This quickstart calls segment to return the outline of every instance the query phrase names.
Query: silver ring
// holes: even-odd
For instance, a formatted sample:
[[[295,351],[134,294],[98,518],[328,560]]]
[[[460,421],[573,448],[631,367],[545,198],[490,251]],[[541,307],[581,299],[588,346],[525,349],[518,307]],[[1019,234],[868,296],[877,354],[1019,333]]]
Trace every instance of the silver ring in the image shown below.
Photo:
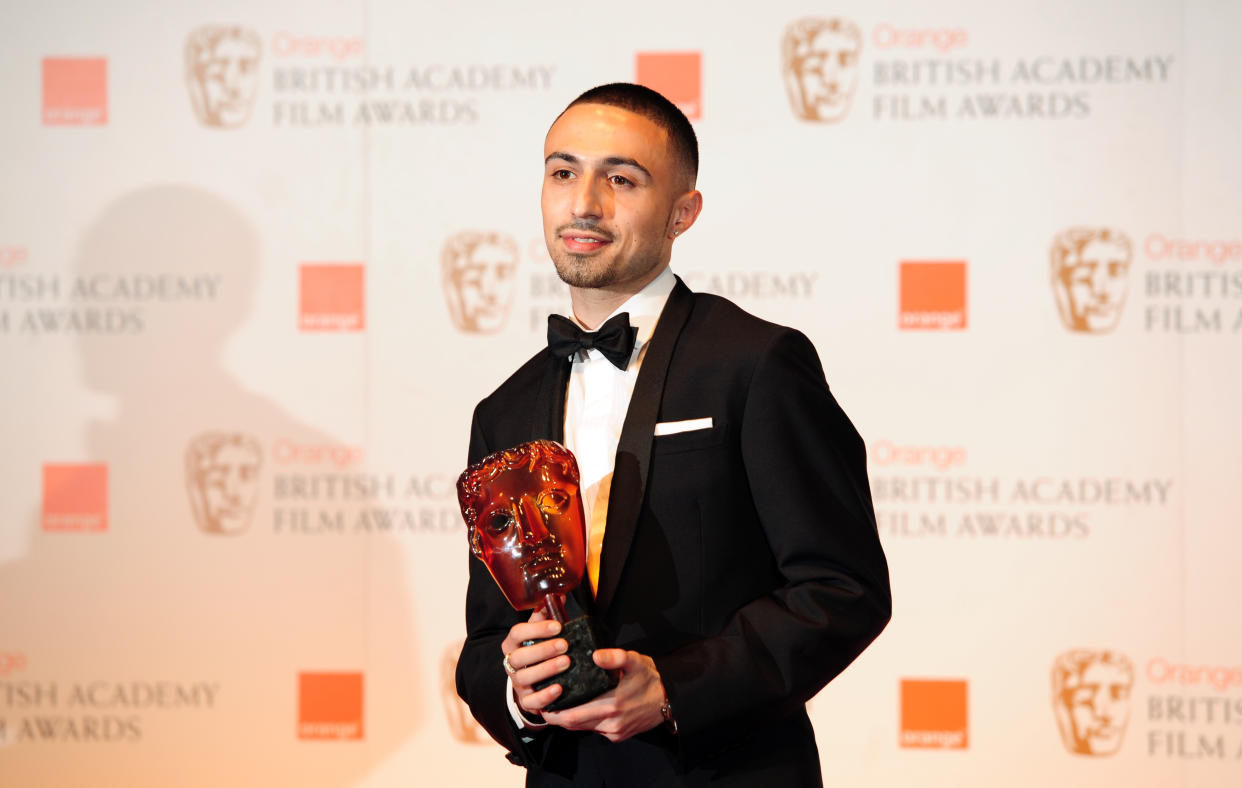
[[[505,654],[502,661],[503,666],[506,672],[509,676],[513,676],[518,670],[510,663],[510,654]]]

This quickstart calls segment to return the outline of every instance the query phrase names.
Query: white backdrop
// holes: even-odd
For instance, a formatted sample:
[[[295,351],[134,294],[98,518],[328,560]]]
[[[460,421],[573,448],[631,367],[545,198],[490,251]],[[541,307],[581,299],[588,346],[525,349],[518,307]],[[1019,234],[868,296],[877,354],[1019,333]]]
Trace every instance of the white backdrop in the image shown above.
[[[546,313],[566,303],[542,245],[538,207],[542,135],[576,94],[600,82],[643,79],[691,112],[702,146],[703,216],[674,249],[673,267],[693,287],[726,294],[755,314],[803,329],[818,346],[832,388],[869,445],[874,499],[893,578],[894,621],[870,650],[811,704],[829,784],[1235,786],[1242,780],[1242,535],[1242,146],[1240,4],[1227,0],[765,3],[737,9],[702,3],[550,8],[477,0],[445,7],[389,1],[49,3],[0,10],[3,195],[0,199],[0,436],[0,783],[17,786],[516,785],[521,775],[464,718],[447,681],[461,624],[468,552],[451,485],[464,463],[471,407],[539,346]],[[788,82],[787,35],[818,30],[805,53],[826,77]],[[1053,693],[1054,664],[1080,651],[1078,692]],[[1099,307],[1077,324],[1058,308],[1058,293]],[[1073,276],[1056,279],[1051,260],[1065,238]],[[799,103],[797,84],[829,91],[817,108]],[[1075,741],[1069,718],[1108,729]],[[446,288],[445,265],[469,271]]]

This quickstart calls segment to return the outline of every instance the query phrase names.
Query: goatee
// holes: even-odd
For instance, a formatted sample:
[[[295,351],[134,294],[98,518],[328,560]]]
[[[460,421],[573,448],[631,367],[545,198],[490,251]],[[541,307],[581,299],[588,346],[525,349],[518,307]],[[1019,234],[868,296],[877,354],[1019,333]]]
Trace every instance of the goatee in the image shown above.
[[[577,288],[597,288],[609,286],[616,281],[616,272],[610,268],[605,266],[597,268],[592,267],[592,256],[563,252],[552,256],[554,265],[559,278],[569,286]]]

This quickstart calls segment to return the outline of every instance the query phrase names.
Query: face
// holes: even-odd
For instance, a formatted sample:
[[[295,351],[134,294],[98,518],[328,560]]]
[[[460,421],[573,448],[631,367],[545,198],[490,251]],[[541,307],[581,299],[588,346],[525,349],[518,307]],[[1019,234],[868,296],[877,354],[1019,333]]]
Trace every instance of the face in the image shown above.
[[[1060,689],[1058,714],[1063,736],[1074,752],[1093,755],[1112,755],[1120,746],[1128,719],[1131,676],[1127,669],[1118,664],[1096,659],[1079,672],[1072,673],[1065,678],[1064,686]]]
[[[566,594],[580,584],[585,568],[585,521],[579,496],[576,464],[567,464],[540,453],[512,468],[502,452],[483,461],[487,470],[477,488],[477,495],[472,503],[473,521],[468,527],[472,550],[487,566],[494,579],[516,610],[530,609],[542,604],[545,594]],[[459,498],[464,483],[459,480]]]
[[[246,529],[258,492],[260,459],[256,450],[247,443],[228,442],[217,446],[207,453],[200,455],[197,476],[192,483],[197,488],[192,491],[204,529],[210,532],[229,534],[240,533]]]
[[[1117,238],[1097,236],[1083,243],[1076,252],[1072,249],[1068,250],[1054,284],[1072,329],[1093,333],[1110,331],[1118,324],[1127,293],[1130,256],[1129,245]]]
[[[245,446],[227,445],[217,451],[203,476],[204,493],[208,517],[219,526],[220,530],[227,533],[245,529],[258,488],[258,469],[259,461]]]
[[[503,327],[511,297],[514,273],[517,265],[517,249],[511,240],[495,236],[466,238],[464,244],[445,251],[445,286],[454,320],[464,331],[493,332]]]
[[[824,121],[840,120],[847,112],[858,80],[857,64],[861,45],[856,32],[849,27],[824,25],[805,31],[790,31],[787,42],[787,82],[800,114],[806,119]]]
[[[545,169],[541,199],[545,241],[560,278],[572,287],[635,292],[657,275],[669,261],[674,231],[687,229],[685,207],[698,198],[676,166],[666,132],[647,118],[617,107],[595,104],[581,104],[570,107],[551,127],[545,141]]]
[[[257,42],[239,32],[228,32],[200,43],[201,49],[196,53],[191,64],[192,81],[191,90],[204,120],[211,125],[230,127],[239,125],[247,120],[258,83],[259,46]]]
[[[1062,656],[1053,672],[1053,705],[1062,739],[1071,752],[1088,756],[1109,756],[1120,749],[1130,713],[1130,688],[1134,683],[1134,670],[1127,658],[1105,651],[1080,651]]]

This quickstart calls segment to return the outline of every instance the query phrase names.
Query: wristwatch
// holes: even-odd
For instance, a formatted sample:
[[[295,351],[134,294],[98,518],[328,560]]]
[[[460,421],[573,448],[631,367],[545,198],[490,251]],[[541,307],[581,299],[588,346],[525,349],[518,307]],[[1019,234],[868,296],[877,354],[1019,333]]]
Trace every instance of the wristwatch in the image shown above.
[[[678,731],[678,726],[673,714],[671,704],[666,694],[660,709],[665,725],[672,734],[676,735]]]

